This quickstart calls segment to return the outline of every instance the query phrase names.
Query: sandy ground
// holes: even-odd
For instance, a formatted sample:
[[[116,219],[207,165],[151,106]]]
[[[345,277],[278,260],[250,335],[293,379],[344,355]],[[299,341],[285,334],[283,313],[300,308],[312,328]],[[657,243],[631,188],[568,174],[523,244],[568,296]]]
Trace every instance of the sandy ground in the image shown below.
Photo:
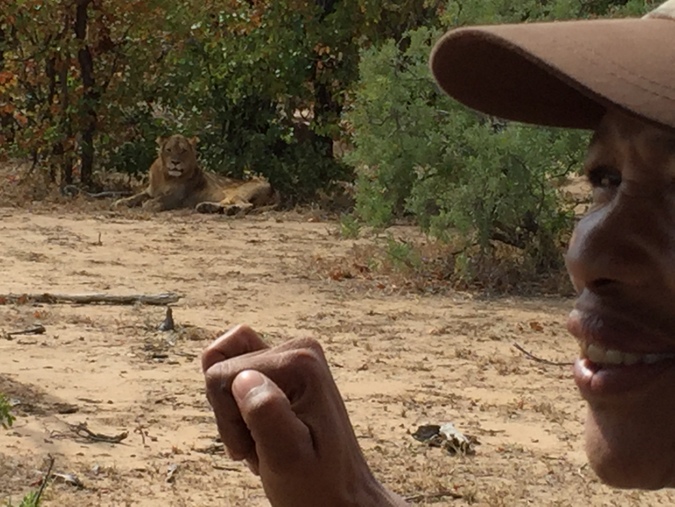
[[[587,466],[581,440],[584,407],[573,386],[570,368],[533,362],[512,346],[514,340],[539,357],[569,363],[577,350],[563,328],[572,301],[559,299],[484,299],[456,293],[422,296],[330,279],[315,270],[313,259],[345,256],[353,242],[336,238],[334,223],[309,222],[303,215],[273,214],[241,219],[173,212],[154,217],[92,210],[85,212],[60,208],[33,210],[0,209],[0,293],[46,292],[119,294],[177,292],[183,296],[172,308],[178,331],[158,332],[166,310],[160,306],[37,304],[0,304],[0,332],[18,331],[40,322],[47,330],[41,335],[0,336],[0,388],[14,401],[17,420],[11,431],[0,430],[0,504],[10,498],[15,503],[39,482],[49,454],[55,458],[54,472],[77,475],[80,487],[56,478],[44,492],[46,506],[268,506],[256,477],[220,452],[211,412],[204,396],[198,356],[209,340],[236,323],[247,322],[274,344],[292,337],[313,336],[321,340],[367,456],[378,478],[419,505],[562,506],[675,505],[675,494],[614,491],[601,485]],[[421,424],[449,422],[480,441],[474,456],[455,456],[416,441],[410,434]],[[72,429],[83,422],[92,432],[112,436],[127,434],[120,444],[84,439]]]

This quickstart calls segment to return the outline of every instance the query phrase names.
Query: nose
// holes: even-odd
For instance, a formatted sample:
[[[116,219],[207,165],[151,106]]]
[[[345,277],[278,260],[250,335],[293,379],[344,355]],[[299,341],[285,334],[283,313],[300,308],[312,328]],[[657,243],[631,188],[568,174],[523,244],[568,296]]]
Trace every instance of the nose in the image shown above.
[[[586,289],[596,292],[619,286],[643,286],[659,276],[660,257],[667,246],[667,231],[664,239],[663,228],[659,222],[659,214],[654,212],[654,203],[642,202],[647,200],[629,196],[617,196],[611,203],[591,212],[579,221],[573,234],[565,260],[566,266],[577,293]]]

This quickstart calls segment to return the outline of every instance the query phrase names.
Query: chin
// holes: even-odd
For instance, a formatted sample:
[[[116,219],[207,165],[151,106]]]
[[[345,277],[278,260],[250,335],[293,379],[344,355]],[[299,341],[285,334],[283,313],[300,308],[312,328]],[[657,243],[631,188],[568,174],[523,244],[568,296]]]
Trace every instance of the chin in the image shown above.
[[[589,407],[585,429],[585,448],[590,466],[603,483],[614,488],[627,489],[655,490],[675,487],[675,425],[668,424],[671,412],[667,409],[660,414],[647,414],[643,411],[628,413],[624,410],[600,409]]]

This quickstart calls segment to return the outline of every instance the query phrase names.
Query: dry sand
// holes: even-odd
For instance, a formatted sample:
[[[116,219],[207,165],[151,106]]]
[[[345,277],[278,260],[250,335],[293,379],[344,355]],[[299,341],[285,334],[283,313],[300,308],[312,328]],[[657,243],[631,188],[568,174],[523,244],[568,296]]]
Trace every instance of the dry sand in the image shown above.
[[[538,356],[561,362],[571,362],[577,348],[563,326],[572,301],[564,299],[482,299],[459,293],[423,296],[365,287],[353,281],[335,281],[314,271],[313,257],[335,258],[348,253],[353,241],[337,239],[334,224],[308,221],[306,215],[272,214],[241,219],[172,212],[155,216],[61,207],[26,209],[0,208],[0,292],[110,293],[115,294],[177,292],[184,296],[172,308],[179,332],[163,333],[156,329],[164,316],[164,307],[50,304],[0,304],[0,331],[16,331],[40,322],[47,329],[44,335],[0,337],[0,389],[16,402],[14,428],[0,432],[0,504],[8,497],[17,505],[22,494],[38,485],[49,453],[55,458],[55,472],[76,474],[83,488],[57,479],[46,488],[46,506],[268,506],[256,477],[217,450],[216,430],[203,390],[198,356],[209,340],[236,323],[248,323],[274,345],[292,337],[313,336],[322,342],[361,443],[378,478],[419,505],[560,506],[675,505],[675,494],[615,491],[600,484],[588,467],[582,447],[583,405],[572,382],[570,368],[542,364],[529,359],[511,345],[515,341]],[[415,441],[410,435],[420,424],[452,422],[459,430],[480,439],[474,456],[453,456]],[[129,433],[119,444],[77,438],[71,426],[86,423],[91,431],[111,436]],[[176,466],[171,482],[166,480],[168,469]]]

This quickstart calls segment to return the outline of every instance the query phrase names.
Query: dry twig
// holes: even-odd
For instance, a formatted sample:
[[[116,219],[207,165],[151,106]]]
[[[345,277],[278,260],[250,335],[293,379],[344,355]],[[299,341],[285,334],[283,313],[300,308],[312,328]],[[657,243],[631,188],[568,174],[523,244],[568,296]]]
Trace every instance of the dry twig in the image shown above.
[[[405,498],[405,501],[414,503],[431,501],[438,500],[445,498],[460,499],[465,498],[461,494],[448,490],[442,490],[438,492],[431,494],[422,494],[410,496]]]
[[[41,325],[37,325],[26,329],[18,331],[7,332],[6,335],[8,338],[14,336],[21,335],[44,334],[46,331],[45,327]]]
[[[570,366],[574,363],[570,362],[556,362],[541,358],[538,357],[529,352],[517,343],[513,342],[513,346],[529,358],[537,362],[549,365],[556,366]]]
[[[50,478],[52,474],[53,467],[55,462],[55,458],[50,454],[48,456],[49,464],[46,472],[42,481],[39,489],[34,501],[34,505],[40,505],[40,499],[43,493],[47,483]]]
[[[95,433],[88,429],[87,422],[74,425],[69,425],[75,435],[88,440],[95,442],[116,443],[120,443],[128,437],[128,432],[126,431],[117,435],[111,436],[99,433]]]

